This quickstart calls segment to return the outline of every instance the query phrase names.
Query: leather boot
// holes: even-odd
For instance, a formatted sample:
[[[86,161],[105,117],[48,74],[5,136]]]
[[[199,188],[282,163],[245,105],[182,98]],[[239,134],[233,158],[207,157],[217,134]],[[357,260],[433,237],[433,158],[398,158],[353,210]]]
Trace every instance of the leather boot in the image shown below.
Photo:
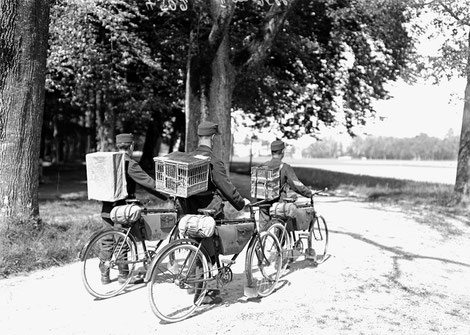
[[[103,263],[105,262],[101,262],[99,263],[99,267],[101,274],[101,283],[105,285],[111,283],[109,271],[109,268]]]
[[[127,264],[123,265],[118,265],[119,274],[118,276],[118,280],[120,284],[121,284],[125,283],[129,276],[129,268]]]

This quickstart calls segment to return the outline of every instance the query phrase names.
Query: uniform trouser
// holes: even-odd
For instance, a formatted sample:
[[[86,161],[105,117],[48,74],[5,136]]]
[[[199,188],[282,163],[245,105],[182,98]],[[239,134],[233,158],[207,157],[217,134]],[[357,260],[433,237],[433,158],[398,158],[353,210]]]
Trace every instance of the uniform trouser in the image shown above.
[[[209,237],[207,238],[203,238],[201,242],[202,246],[206,249],[207,252],[210,257],[212,264],[216,264],[216,252],[215,250],[213,237]]]
[[[99,266],[102,276],[109,276],[109,268],[105,266],[105,262],[110,260],[112,257],[112,253],[117,250],[120,250],[120,254],[116,256],[117,261],[126,261],[128,249],[127,244],[122,245],[116,245],[117,241],[111,236],[102,239],[99,254],[100,262]],[[127,276],[129,272],[128,264],[118,264],[119,276]],[[103,221],[103,228],[109,229],[114,227],[114,223],[111,219],[106,217],[102,217]]]
[[[259,224],[260,232],[267,230],[269,227],[270,217],[269,210],[269,206],[261,206],[259,209],[259,221],[258,219]]]

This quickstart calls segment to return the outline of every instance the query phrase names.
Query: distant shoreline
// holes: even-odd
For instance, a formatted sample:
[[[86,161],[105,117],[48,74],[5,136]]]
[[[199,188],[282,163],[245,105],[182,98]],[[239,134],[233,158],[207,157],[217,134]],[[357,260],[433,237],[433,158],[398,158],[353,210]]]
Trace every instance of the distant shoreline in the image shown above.
[[[296,167],[309,167],[326,170],[353,174],[411,180],[423,182],[430,182],[446,184],[455,184],[457,161],[435,161],[401,160],[372,160],[350,159],[319,158],[313,159],[299,159],[287,158],[283,161]],[[258,164],[270,159],[269,157],[253,157],[252,164]],[[249,157],[233,157],[231,161],[238,162],[249,162]]]

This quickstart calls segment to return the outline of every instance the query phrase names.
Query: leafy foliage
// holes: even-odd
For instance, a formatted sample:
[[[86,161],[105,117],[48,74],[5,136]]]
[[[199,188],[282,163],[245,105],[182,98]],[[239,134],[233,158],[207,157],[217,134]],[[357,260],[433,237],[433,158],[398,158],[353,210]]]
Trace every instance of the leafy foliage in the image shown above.
[[[182,106],[182,70],[181,63],[184,52],[184,45],[175,33],[170,33],[172,25],[168,21],[148,10],[142,2],[121,0],[101,1],[95,0],[91,1],[61,0],[52,5],[50,31],[50,48],[48,60],[48,76],[46,86],[49,98],[45,117],[46,121],[45,125],[51,129],[53,118],[76,124],[81,124],[93,133],[98,112],[102,114],[104,125],[110,132],[106,136],[111,137],[113,129],[140,134],[144,134],[148,124],[160,118],[162,124],[175,113],[168,112]],[[86,113],[91,116],[86,125],[84,121]],[[79,111],[74,118],[73,110]]]
[[[417,36],[426,38],[431,41],[435,41],[439,45],[437,55],[423,55],[415,59],[415,71],[421,76],[428,78],[433,78],[436,83],[445,78],[449,80],[454,77],[465,77],[468,54],[468,28],[470,25],[470,16],[468,9],[470,5],[470,1],[466,0],[458,1],[447,0],[431,1],[415,0],[414,4],[420,19],[413,25],[413,30]]]
[[[321,1],[297,1],[287,19],[282,30],[263,65],[256,69],[240,76],[234,95],[234,106],[253,112],[257,126],[266,126],[271,122],[276,121],[280,123],[281,129],[288,137],[294,138],[306,134],[318,133],[321,123],[331,127],[343,123],[352,135],[355,124],[364,124],[375,112],[371,104],[373,100],[387,98],[387,92],[382,84],[389,80],[394,80],[403,72],[412,45],[404,24],[411,18],[404,1],[347,1],[323,0]],[[242,40],[233,42],[243,53],[243,47],[257,31],[255,26],[263,20],[258,8],[250,8],[247,4],[244,11],[237,12],[232,36]],[[242,29],[248,31],[246,35],[242,35]],[[236,54],[235,59],[242,57]],[[247,15],[253,19],[246,19]]]

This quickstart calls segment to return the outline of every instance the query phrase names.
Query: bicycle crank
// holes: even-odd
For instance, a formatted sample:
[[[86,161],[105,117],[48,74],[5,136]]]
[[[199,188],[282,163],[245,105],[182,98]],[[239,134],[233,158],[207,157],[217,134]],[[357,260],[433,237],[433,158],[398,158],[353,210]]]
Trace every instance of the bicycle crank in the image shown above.
[[[233,275],[232,270],[228,267],[224,265],[223,267],[219,268],[218,273],[216,277],[218,286],[220,287],[224,287],[228,285],[232,280],[233,279]]]

